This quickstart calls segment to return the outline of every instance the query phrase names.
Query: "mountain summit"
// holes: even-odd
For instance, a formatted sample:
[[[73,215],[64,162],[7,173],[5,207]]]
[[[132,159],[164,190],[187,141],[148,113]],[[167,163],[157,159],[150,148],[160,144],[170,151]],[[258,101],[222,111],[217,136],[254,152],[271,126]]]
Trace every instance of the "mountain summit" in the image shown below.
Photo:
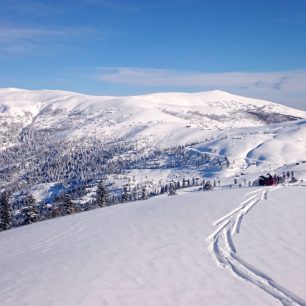
[[[91,96],[72,92],[45,90],[0,89],[0,108],[1,130],[5,132],[9,130],[18,134],[23,127],[38,131],[47,129],[65,138],[91,136],[104,140],[109,139],[137,139],[145,137],[149,137],[153,143],[164,145],[169,144],[169,136],[173,144],[202,139],[206,131],[259,126],[306,118],[306,112],[267,101],[242,97],[218,90],[195,93],[158,93],[136,96],[119,97],[103,96]],[[188,127],[188,136],[185,134]]]

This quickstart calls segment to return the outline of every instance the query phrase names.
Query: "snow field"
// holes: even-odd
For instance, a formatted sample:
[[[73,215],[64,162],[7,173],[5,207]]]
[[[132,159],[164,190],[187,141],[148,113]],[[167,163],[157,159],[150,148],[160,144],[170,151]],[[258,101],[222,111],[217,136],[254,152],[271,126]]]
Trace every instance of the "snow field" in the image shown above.
[[[305,195],[306,191],[306,186],[290,186],[292,187],[282,188],[275,192],[268,193],[267,200],[261,201],[255,209],[253,209],[243,221],[243,229],[239,235],[234,236],[234,241],[236,246],[239,251],[239,255],[251,265],[258,268],[266,274],[278,284],[290,291],[301,299],[300,304],[306,306],[306,237],[305,233],[306,207]]]
[[[233,276],[225,270],[219,269],[207,248],[206,238],[213,230],[212,222],[234,209],[240,201],[247,189],[221,190],[217,192],[186,192],[174,197],[162,196],[145,201],[110,207],[43,222],[1,233],[0,238],[0,246],[5,246],[0,249],[1,274],[0,279],[0,296],[2,305],[131,305],[276,305],[274,300],[256,287]]]
[[[306,301],[301,298],[286,288],[277,283],[263,272],[251,265],[238,255],[233,240],[233,235],[239,233],[242,221],[255,205],[263,201],[268,199],[268,193],[270,193],[284,187],[285,186],[275,186],[271,187],[266,187],[246,194],[247,198],[235,209],[213,223],[216,226],[220,226],[206,239],[211,242],[209,248],[218,265],[230,270],[235,275],[251,283],[264,291],[284,305],[306,305]]]

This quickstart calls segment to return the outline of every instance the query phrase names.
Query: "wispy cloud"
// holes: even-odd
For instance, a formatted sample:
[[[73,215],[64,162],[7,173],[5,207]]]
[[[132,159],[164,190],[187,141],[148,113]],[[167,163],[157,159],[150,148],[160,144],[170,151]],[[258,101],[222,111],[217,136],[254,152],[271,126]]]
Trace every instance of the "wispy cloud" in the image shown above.
[[[28,1],[20,0],[9,0],[11,1],[6,1],[7,3],[6,4],[1,6],[0,11],[0,12],[7,13],[20,13],[25,14],[34,13],[34,14],[38,12],[40,13],[47,9],[51,9],[53,6],[49,3],[36,0],[26,0]]]
[[[276,90],[286,89],[297,90],[304,90],[306,78],[306,71],[263,72],[230,72],[214,73],[188,72],[163,69],[126,68],[101,68],[99,71],[98,79],[104,82],[138,86],[150,87],[154,86],[163,87],[192,87],[215,88],[225,87],[241,89],[245,89],[256,88],[261,89],[266,88]]]
[[[52,48],[59,46],[62,42],[67,41],[74,41],[81,40],[85,38],[89,35],[96,34],[96,30],[86,27],[73,27],[51,28],[28,27],[18,26],[4,25],[0,25],[0,50],[9,53],[32,53],[38,52],[43,49],[44,51],[46,47],[54,49]]]
[[[220,89],[247,96],[273,100],[297,107],[306,108],[306,70],[300,70],[269,72],[221,72],[217,73],[191,72],[163,69],[125,68],[119,67],[117,68],[99,68],[95,74],[95,78],[104,83],[132,86],[138,88],[147,89],[154,88],[170,90],[180,90],[187,91]]]
[[[138,9],[139,7],[139,3],[137,6],[130,1],[110,0],[75,0],[78,2],[82,4],[95,6],[98,7],[104,7],[116,10],[125,11],[134,11]]]
[[[138,10],[141,6],[140,4],[132,1],[108,0],[84,0],[62,1],[56,1],[48,0],[50,1],[32,0],[9,0],[6,4],[0,7],[0,16],[2,20],[12,20],[12,16],[17,17],[20,19],[41,20],[56,16],[72,15],[70,14],[76,10],[82,10],[109,9],[114,11],[133,12]]]

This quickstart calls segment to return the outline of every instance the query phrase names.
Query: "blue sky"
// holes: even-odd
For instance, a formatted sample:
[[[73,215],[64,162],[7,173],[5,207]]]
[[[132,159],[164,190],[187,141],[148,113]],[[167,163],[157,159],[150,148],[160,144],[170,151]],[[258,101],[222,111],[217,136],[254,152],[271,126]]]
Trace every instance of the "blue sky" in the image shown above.
[[[185,91],[189,92],[219,89],[242,95],[267,99],[306,109],[306,0],[107,0],[0,0],[0,87],[18,87],[32,89],[61,89],[101,95],[124,95],[139,94],[160,91]]]

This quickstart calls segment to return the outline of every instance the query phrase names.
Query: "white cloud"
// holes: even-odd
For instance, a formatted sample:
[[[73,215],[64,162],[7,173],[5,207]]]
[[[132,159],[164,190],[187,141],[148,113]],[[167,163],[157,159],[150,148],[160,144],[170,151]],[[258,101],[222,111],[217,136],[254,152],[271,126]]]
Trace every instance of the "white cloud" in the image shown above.
[[[48,47],[52,47],[56,46],[61,42],[65,40],[79,40],[84,38],[91,34],[95,34],[96,31],[90,28],[83,27],[73,28],[75,27],[52,28],[26,27],[20,26],[0,25],[0,50],[11,53],[30,53],[38,51],[43,48]]]
[[[156,69],[130,68],[101,68],[99,79],[102,81],[106,82],[130,85],[144,86],[153,87],[151,86],[196,87],[237,87],[237,89],[252,88],[268,88],[278,90],[285,88],[295,90],[304,88],[306,77],[306,71],[263,72],[235,72],[213,73],[189,72],[183,72],[174,70]]]
[[[206,90],[219,89],[228,91],[243,95],[282,102],[293,106],[306,108],[306,70],[301,70],[270,72],[224,72],[218,73],[190,72],[162,69],[126,68],[118,67],[120,68],[101,68],[99,71],[98,79],[103,82],[148,88],[160,87],[170,90]]]

